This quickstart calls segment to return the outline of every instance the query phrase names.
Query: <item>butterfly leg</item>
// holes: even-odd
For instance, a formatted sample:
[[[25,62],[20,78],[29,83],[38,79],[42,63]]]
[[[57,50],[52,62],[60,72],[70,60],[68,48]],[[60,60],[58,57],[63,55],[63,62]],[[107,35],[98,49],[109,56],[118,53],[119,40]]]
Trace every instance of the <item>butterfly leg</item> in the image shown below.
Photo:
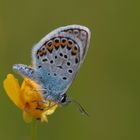
[[[51,104],[52,101],[48,100],[48,101],[37,100],[39,101],[32,101],[35,102],[40,103],[38,102],[42,103],[47,104],[49,105],[45,107],[37,107],[34,109],[42,111],[48,110],[56,105],[58,103]]]
[[[48,110],[55,106],[56,104],[57,106],[57,103],[53,103],[51,106],[51,102],[50,100],[48,106],[43,108],[43,110]]]
[[[35,71],[33,68],[23,64],[16,64],[13,66],[13,70],[14,70],[20,74],[21,76],[29,78],[33,80],[36,80]]]

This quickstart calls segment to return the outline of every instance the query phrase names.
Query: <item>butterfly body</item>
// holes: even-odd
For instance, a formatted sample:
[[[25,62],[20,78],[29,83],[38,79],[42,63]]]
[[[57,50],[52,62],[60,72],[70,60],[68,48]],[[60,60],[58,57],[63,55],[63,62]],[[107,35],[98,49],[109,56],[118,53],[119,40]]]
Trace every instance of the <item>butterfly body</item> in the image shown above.
[[[39,84],[42,90],[42,94],[44,98],[44,100],[52,100],[58,103],[66,102],[66,92],[75,77],[77,72],[78,72],[79,68],[83,61],[86,53],[88,49],[90,37],[90,33],[89,29],[83,26],[77,25],[68,25],[70,26],[61,27],[53,31],[47,35],[38,43],[33,47],[32,54],[32,67],[29,67],[25,65],[21,64],[17,64],[13,66],[13,69],[17,71],[18,73],[24,77],[27,77],[33,80]]]

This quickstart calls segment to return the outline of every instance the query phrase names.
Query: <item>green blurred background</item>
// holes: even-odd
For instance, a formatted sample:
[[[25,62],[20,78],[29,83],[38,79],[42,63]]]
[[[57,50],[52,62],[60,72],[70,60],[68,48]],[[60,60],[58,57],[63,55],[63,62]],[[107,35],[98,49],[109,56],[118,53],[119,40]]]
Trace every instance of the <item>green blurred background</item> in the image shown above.
[[[72,104],[66,107],[60,108],[51,116],[49,118],[49,123],[47,124],[37,123],[37,140],[57,140],[86,140],[140,140],[140,73],[140,59],[139,55],[140,51],[139,47],[140,47],[139,39],[140,33],[140,14],[139,1],[121,0],[85,0],[72,0],[68,1],[64,0],[55,1],[39,0],[26,0],[22,1],[16,0],[0,0],[0,81],[1,85],[0,92],[0,104],[1,108],[0,115],[0,140],[30,140],[30,125],[25,123],[22,118],[22,112],[10,101],[3,88],[3,81],[8,73],[13,73],[12,69],[12,65],[16,63],[21,63],[30,64],[31,60],[31,47],[45,35],[52,30],[58,27],[70,24],[81,24],[89,27],[92,33],[91,42],[90,47],[85,62],[81,68],[79,74],[68,92],[69,95],[77,100],[86,107],[91,117],[84,117],[78,112],[76,107]],[[16,76],[20,81],[23,79],[16,74]]]

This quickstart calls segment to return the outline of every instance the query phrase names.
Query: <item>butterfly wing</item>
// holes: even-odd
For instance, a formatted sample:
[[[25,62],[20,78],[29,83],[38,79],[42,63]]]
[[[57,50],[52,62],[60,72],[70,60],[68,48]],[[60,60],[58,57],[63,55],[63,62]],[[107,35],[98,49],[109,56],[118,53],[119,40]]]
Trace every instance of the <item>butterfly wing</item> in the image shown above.
[[[69,25],[67,26],[58,28],[54,30],[50,33],[45,36],[45,37],[41,39],[39,43],[35,45],[34,49],[33,47],[33,51],[32,55],[34,64],[35,66],[37,62],[36,55],[37,52],[43,44],[44,44],[49,40],[50,40],[55,37],[61,35],[63,35],[64,33],[64,35],[72,37],[72,38],[77,40],[77,42],[81,43],[80,47],[81,61],[82,63],[83,58],[84,58],[89,46],[91,33],[90,34],[90,30],[87,27],[79,25]]]
[[[89,29],[83,26],[77,25],[68,25],[70,26],[61,27],[53,31],[49,34],[44,37],[40,42],[35,45],[32,52],[33,66],[36,71],[37,78],[41,85],[45,88],[46,88],[48,93],[53,96],[59,96],[59,94],[64,94],[68,88],[71,84],[80,66],[84,59],[84,58],[89,46],[90,37],[90,33]]]

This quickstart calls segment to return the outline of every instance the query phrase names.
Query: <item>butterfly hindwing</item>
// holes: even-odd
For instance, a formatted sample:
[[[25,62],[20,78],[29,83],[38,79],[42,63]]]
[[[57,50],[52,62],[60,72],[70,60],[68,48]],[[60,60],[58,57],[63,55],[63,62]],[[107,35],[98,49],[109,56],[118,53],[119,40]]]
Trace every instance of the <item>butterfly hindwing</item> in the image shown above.
[[[83,60],[88,48],[90,36],[90,34],[89,30],[85,27],[77,25],[69,25],[71,26],[62,27],[57,29],[53,31],[42,39],[33,49],[33,67],[36,69],[38,78],[42,85],[47,89],[49,90],[47,91],[52,93],[49,94],[55,94],[64,93],[70,85],[78,70],[80,65],[83,61]]]

